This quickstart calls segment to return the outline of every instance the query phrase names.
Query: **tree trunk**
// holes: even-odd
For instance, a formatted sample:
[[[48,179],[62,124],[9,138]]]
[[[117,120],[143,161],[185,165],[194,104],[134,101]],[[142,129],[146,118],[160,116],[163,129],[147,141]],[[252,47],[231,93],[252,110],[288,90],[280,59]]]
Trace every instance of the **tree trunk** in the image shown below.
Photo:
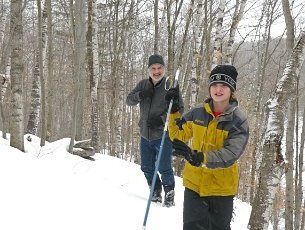
[[[11,89],[12,93],[11,104],[11,112],[10,131],[11,135],[10,142],[10,146],[14,147],[24,152],[24,113],[23,106],[24,102],[23,97],[23,72],[24,66],[23,66],[22,43],[23,36],[22,15],[22,0],[11,0],[11,13],[10,30],[12,46],[11,47]]]
[[[35,55],[35,65],[33,75],[32,85],[31,94],[31,98],[30,111],[29,120],[28,120],[26,132],[35,135],[37,135],[38,128],[40,115],[41,99],[41,83],[39,77],[40,73],[39,68],[39,59],[38,55],[39,54]]]
[[[296,81],[295,76],[298,76],[300,71],[300,67],[304,60],[305,50],[305,34],[303,33],[300,37],[295,47],[291,56],[286,65],[283,76],[277,84],[277,86],[272,96],[266,104],[266,112],[267,122],[263,140],[262,159],[262,163],[260,169],[260,179],[251,214],[249,224],[250,230],[266,230],[268,227],[270,215],[270,211],[274,198],[276,189],[280,182],[281,177],[284,172],[284,168],[285,164],[281,152],[281,146],[284,121],[284,112],[287,106],[287,98],[289,101],[289,97],[295,90]]]
[[[86,55],[86,35],[85,37],[86,29],[86,21],[84,9],[85,9],[85,4],[84,0],[75,1],[75,65],[75,69],[76,79],[78,79],[78,95],[76,115],[77,122],[76,123],[76,131],[75,140],[84,140],[84,123],[83,119],[84,109],[85,86],[86,82],[85,65],[84,66]]]
[[[221,64],[222,62],[222,55],[223,57],[222,51],[222,47],[223,31],[224,9],[225,11],[225,0],[220,0],[219,3],[219,5],[217,11],[218,16],[216,26],[216,32],[214,48],[212,64],[212,68],[213,68],[217,65]]]
[[[41,0],[37,0],[38,18],[38,39],[39,49],[38,47],[39,53],[38,57],[39,63],[39,68],[41,87],[41,137],[40,146],[44,146],[45,145],[46,137],[46,91],[45,87],[44,70],[45,51],[46,49],[45,43],[46,35],[46,11],[42,12],[41,5]]]
[[[47,130],[46,135],[46,140],[50,140],[53,135],[53,119],[54,109],[53,102],[54,104],[53,97],[53,93],[54,89],[53,84],[53,77],[54,79],[53,72],[53,36],[52,15],[52,11],[51,0],[46,0],[47,22],[47,31],[48,43],[47,47],[48,51],[47,53],[48,55],[47,59],[48,63],[47,70],[48,75],[47,76],[47,87],[46,103],[47,117],[46,126]]]
[[[197,103],[199,84],[200,63],[202,59],[200,51],[201,46],[202,30],[203,7],[202,1],[200,0],[198,2],[197,0],[196,13],[194,19],[194,25],[193,30],[194,28],[194,32],[193,53],[193,58],[191,76],[191,90],[190,103],[190,107],[194,107]]]
[[[239,3],[239,0],[235,2],[236,3],[232,21],[230,30],[229,37],[226,48],[225,59],[224,63],[227,64],[232,64],[232,59],[233,47],[235,36],[237,29],[239,23],[243,16],[247,0],[241,0],[241,3]]]
[[[91,108],[91,136],[92,146],[96,152],[99,148],[98,125],[98,96],[97,91],[99,75],[99,70],[98,49],[97,30],[96,5],[96,0],[88,0],[88,25],[87,38],[88,68],[90,80],[90,91],[92,107]]]
[[[159,32],[159,22],[158,13],[158,9],[159,3],[158,5],[158,0],[155,0],[154,3],[154,52],[155,54],[159,53],[159,37],[160,39]]]
[[[297,144],[294,152],[293,138],[294,139],[298,140],[298,129],[296,129],[296,136],[294,136],[294,132],[290,131],[288,135],[288,130],[293,129],[294,125],[293,121],[289,121],[292,123],[287,125],[287,134],[286,136],[287,140],[290,139],[289,144],[287,141],[286,153],[288,164],[289,165],[288,170],[286,174],[286,185],[285,220],[285,230],[291,230],[293,229],[298,230],[300,225],[300,217],[301,201],[299,199],[297,184],[299,174],[298,171],[298,146]],[[294,21],[292,17],[289,1],[287,0],[282,0],[282,7],[287,31],[286,32],[287,37],[286,42],[287,55],[291,54],[294,44],[295,35],[294,28]],[[292,107],[291,111],[289,119],[293,119],[294,120],[296,115],[296,124],[298,127],[298,110]],[[296,92],[297,95],[294,98],[294,105],[298,106],[298,89]],[[296,151],[296,169],[294,168],[293,157],[295,151]],[[293,182],[295,182],[295,192],[293,186]],[[295,178],[292,176],[295,170]],[[298,87],[298,80],[297,82],[297,89]],[[295,213],[295,220],[293,217]],[[294,109],[294,115],[293,112]]]
[[[293,141],[294,139],[295,115],[295,96],[294,98],[291,102],[288,111],[288,118],[286,132],[286,159],[287,163],[286,170],[285,176],[286,174],[286,183],[285,190],[286,188],[285,207],[285,229],[288,230],[292,230],[293,228],[293,224],[294,202],[294,192],[293,181],[294,183],[293,177],[294,165],[293,161],[294,149]]]
[[[254,118],[253,127],[260,127],[255,129],[253,131],[252,137],[250,142],[251,142],[250,146],[255,146],[252,150],[252,156],[251,175],[250,198],[250,203],[252,204],[254,197],[256,189],[256,183],[257,183],[256,179],[257,175],[256,173],[257,163],[257,159],[261,150],[259,141],[261,134],[263,130],[261,127],[263,127],[262,123],[263,119],[263,115],[262,108],[261,109],[263,91],[265,84],[266,70],[268,62],[269,56],[270,58],[269,52],[269,48],[271,41],[271,37],[270,32],[271,24],[272,12],[270,12],[268,7],[272,7],[269,4],[265,3],[262,14],[261,19],[265,16],[265,21],[264,32],[262,36],[263,38],[261,42],[259,42],[258,55],[258,65],[259,65],[257,74],[257,84],[254,90],[256,89],[254,109]],[[262,45],[259,44],[262,43]]]
[[[44,10],[42,15],[41,12],[41,5],[40,1],[37,1],[39,13],[38,16],[38,40],[39,46],[35,56],[35,64],[32,83],[31,96],[30,113],[26,132],[37,136],[39,123],[40,119],[44,122],[46,121],[42,119],[42,115],[40,112],[45,114],[45,110],[41,112],[42,103],[42,91],[46,91],[42,89],[42,82],[44,82],[44,76],[42,76],[43,72],[43,67],[45,62],[46,50],[46,19],[47,21],[46,7]],[[44,126],[45,131],[45,124],[41,124]]]
[[[301,210],[302,214],[302,216],[300,230],[304,230],[305,228],[305,199],[303,202],[303,209]]]
[[[168,43],[167,50],[168,55],[167,74],[172,80],[175,76],[174,77],[175,51],[175,39],[176,29],[177,25],[176,25],[178,17],[180,13],[183,2],[183,0],[177,1],[176,2],[175,10],[173,15],[171,10],[173,1],[167,0],[165,2],[167,9],[166,16],[167,14],[167,28],[168,36],[167,45]],[[174,15],[173,17],[171,16]]]
[[[6,118],[4,111],[3,105],[4,103],[4,98],[7,91],[7,89],[11,80],[10,74],[11,66],[10,67],[11,62],[10,57],[6,69],[5,74],[1,74],[0,81],[1,90],[0,91],[0,109],[1,113],[2,129],[2,136],[5,140],[7,137],[7,131],[8,133]]]
[[[299,152],[299,156],[295,156],[298,157],[299,157],[299,165],[297,165],[295,166],[299,168],[298,169],[299,174],[298,181],[296,195],[295,200],[296,198],[296,205],[294,205],[300,209],[297,210],[296,208],[295,212],[296,218],[295,216],[296,219],[299,214],[299,217],[301,220],[300,219],[299,224],[301,223],[302,227],[301,225],[300,230],[304,230],[305,216],[305,201],[303,201],[304,203],[303,209],[301,209],[303,197],[303,185],[302,187],[303,181],[303,168],[304,152],[305,132],[305,106],[304,108],[303,115],[301,139],[300,144]],[[302,219],[301,217],[302,214]]]

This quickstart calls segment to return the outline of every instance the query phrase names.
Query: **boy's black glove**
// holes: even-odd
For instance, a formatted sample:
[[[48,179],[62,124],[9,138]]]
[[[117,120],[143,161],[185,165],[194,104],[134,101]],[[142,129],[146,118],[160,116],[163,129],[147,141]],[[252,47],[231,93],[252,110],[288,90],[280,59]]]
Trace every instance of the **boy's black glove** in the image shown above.
[[[140,92],[139,95],[139,96],[141,99],[142,100],[145,98],[150,98],[152,97],[154,92],[153,88],[150,88],[146,89]]]
[[[200,167],[204,159],[204,156],[202,152],[192,151],[189,147],[188,145],[187,145],[183,142],[177,139],[174,139],[172,143],[173,148],[174,150],[173,155],[180,156],[184,157],[191,165],[198,167]]]
[[[173,99],[173,105],[172,103],[171,113],[175,113],[175,112],[179,111],[180,107],[179,102],[179,87],[178,85],[174,88],[170,88],[167,92],[165,96],[165,101],[166,99],[168,106],[170,103],[171,99]]]
[[[159,127],[164,124],[164,123],[161,117],[159,116],[157,117],[152,117],[147,120],[147,127],[151,128],[152,129]]]

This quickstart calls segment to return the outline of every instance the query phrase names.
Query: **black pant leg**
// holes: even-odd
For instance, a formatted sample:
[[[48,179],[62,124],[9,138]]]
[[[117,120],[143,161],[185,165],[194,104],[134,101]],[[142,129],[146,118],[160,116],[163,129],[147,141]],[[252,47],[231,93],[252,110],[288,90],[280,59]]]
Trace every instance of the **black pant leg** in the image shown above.
[[[185,188],[184,197],[183,219],[183,230],[208,230],[208,225],[209,227],[208,220],[208,204],[205,200],[205,198],[201,197],[195,192],[187,188]]]
[[[233,209],[233,202],[234,196],[219,196],[215,197],[209,197],[210,210],[209,214],[211,227],[211,230],[231,230],[230,225],[232,217]]]

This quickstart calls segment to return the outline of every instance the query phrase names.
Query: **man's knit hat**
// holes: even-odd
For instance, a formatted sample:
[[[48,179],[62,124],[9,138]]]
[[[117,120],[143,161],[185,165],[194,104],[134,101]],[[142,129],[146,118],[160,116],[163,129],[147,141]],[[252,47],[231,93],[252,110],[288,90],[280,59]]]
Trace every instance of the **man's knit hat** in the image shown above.
[[[209,87],[213,84],[217,83],[221,83],[226,85],[230,87],[230,89],[234,92],[236,89],[236,82],[238,73],[235,67],[231,65],[217,65],[211,72],[209,80]]]
[[[149,67],[154,64],[160,64],[164,66],[165,66],[165,64],[162,56],[157,54],[154,54],[149,57],[148,66]]]

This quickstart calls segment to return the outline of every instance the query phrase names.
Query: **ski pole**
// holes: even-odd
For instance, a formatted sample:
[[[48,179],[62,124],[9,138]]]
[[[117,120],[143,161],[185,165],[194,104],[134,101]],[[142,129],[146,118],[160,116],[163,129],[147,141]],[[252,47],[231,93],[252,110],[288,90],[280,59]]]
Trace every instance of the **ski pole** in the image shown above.
[[[163,147],[167,131],[169,117],[171,110],[173,102],[173,99],[171,99],[168,109],[167,113],[166,120],[162,137],[159,151],[156,163],[155,164],[155,169],[152,182],[151,188],[148,201],[147,204],[145,215],[143,223],[143,228],[141,229],[145,230],[149,211],[153,193],[156,181],[157,175],[158,170],[160,162],[163,149]],[[174,83],[174,87],[176,87],[178,81],[179,73],[179,71],[180,73],[179,68],[176,72]]]

